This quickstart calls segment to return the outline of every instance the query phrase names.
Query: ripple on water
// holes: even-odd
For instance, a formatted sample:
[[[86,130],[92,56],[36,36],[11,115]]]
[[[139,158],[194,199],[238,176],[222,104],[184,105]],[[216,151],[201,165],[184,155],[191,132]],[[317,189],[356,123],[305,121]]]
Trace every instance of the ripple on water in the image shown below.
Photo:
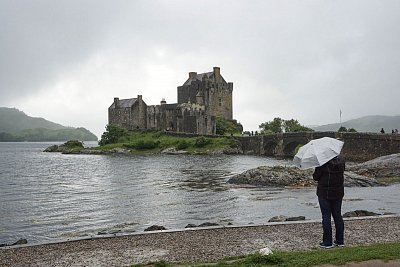
[[[53,241],[69,238],[88,236],[103,233],[143,231],[145,227],[154,224],[164,225],[167,229],[182,228],[189,223],[200,224],[208,221],[225,225],[229,223],[236,225],[252,223],[264,223],[273,216],[282,215],[290,216],[305,215],[307,219],[319,219],[320,215],[314,189],[260,188],[238,186],[225,183],[231,176],[259,166],[289,165],[290,162],[263,157],[228,155],[164,155],[142,156],[68,155],[40,152],[51,144],[39,143],[0,143],[0,213],[3,217],[0,221],[0,243],[13,243],[19,238],[27,238],[29,243]],[[398,197],[399,185],[380,188],[347,188],[343,208],[344,212],[359,209],[400,213],[400,201]]]

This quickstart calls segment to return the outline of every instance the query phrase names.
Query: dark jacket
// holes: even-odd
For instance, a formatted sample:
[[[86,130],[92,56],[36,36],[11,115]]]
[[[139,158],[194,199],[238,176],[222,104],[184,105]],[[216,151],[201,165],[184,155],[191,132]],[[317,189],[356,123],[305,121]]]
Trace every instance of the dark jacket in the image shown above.
[[[314,180],[318,181],[317,192],[318,197],[329,199],[338,199],[343,198],[344,194],[344,178],[345,162],[343,158],[339,155],[326,163],[320,167],[316,167],[313,176]]]

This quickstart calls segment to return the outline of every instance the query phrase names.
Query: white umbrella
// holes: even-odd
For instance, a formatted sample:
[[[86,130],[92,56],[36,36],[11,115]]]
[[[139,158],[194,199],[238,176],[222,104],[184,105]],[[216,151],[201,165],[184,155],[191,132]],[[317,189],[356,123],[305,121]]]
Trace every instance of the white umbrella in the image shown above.
[[[298,152],[294,157],[293,164],[298,167],[304,169],[322,166],[324,164],[333,158],[340,154],[341,149],[342,149],[344,142],[333,138],[327,137],[322,137],[324,138],[316,139],[312,140],[300,148]]]

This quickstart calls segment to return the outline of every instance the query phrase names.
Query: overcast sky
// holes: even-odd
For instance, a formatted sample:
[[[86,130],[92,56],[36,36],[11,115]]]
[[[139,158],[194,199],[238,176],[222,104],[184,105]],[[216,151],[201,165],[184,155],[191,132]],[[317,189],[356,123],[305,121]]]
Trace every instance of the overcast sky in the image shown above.
[[[57,0],[39,1],[0,0],[0,106],[17,108],[34,117],[41,117],[68,126],[88,128],[100,137],[107,122],[107,110],[115,97],[131,98],[141,94],[148,105],[158,104],[163,97],[170,103],[177,103],[177,87],[185,83],[189,71],[210,72],[214,66],[219,66],[223,77],[234,84],[233,98],[234,118],[241,122],[246,130],[258,130],[259,124],[277,117],[288,119],[295,118],[303,125],[316,125],[339,122],[339,113],[342,109],[342,121],[369,115],[400,115],[400,1],[343,1],[294,1],[218,0],[112,1]]]

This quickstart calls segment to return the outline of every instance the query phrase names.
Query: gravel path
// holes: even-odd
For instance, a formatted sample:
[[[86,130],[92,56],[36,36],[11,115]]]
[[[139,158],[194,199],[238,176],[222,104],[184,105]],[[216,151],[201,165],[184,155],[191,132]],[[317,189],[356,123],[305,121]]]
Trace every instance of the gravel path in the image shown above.
[[[81,240],[60,243],[2,248],[0,250],[0,266],[128,266],[132,264],[161,260],[187,262],[201,262],[214,261],[227,256],[233,256],[252,253],[267,246],[274,250],[306,250],[315,248],[322,238],[322,228],[320,222],[310,221],[310,222],[276,223],[255,226],[214,228],[176,231],[167,231],[112,237]],[[400,241],[400,215],[369,217],[345,220],[345,241],[348,246]]]

